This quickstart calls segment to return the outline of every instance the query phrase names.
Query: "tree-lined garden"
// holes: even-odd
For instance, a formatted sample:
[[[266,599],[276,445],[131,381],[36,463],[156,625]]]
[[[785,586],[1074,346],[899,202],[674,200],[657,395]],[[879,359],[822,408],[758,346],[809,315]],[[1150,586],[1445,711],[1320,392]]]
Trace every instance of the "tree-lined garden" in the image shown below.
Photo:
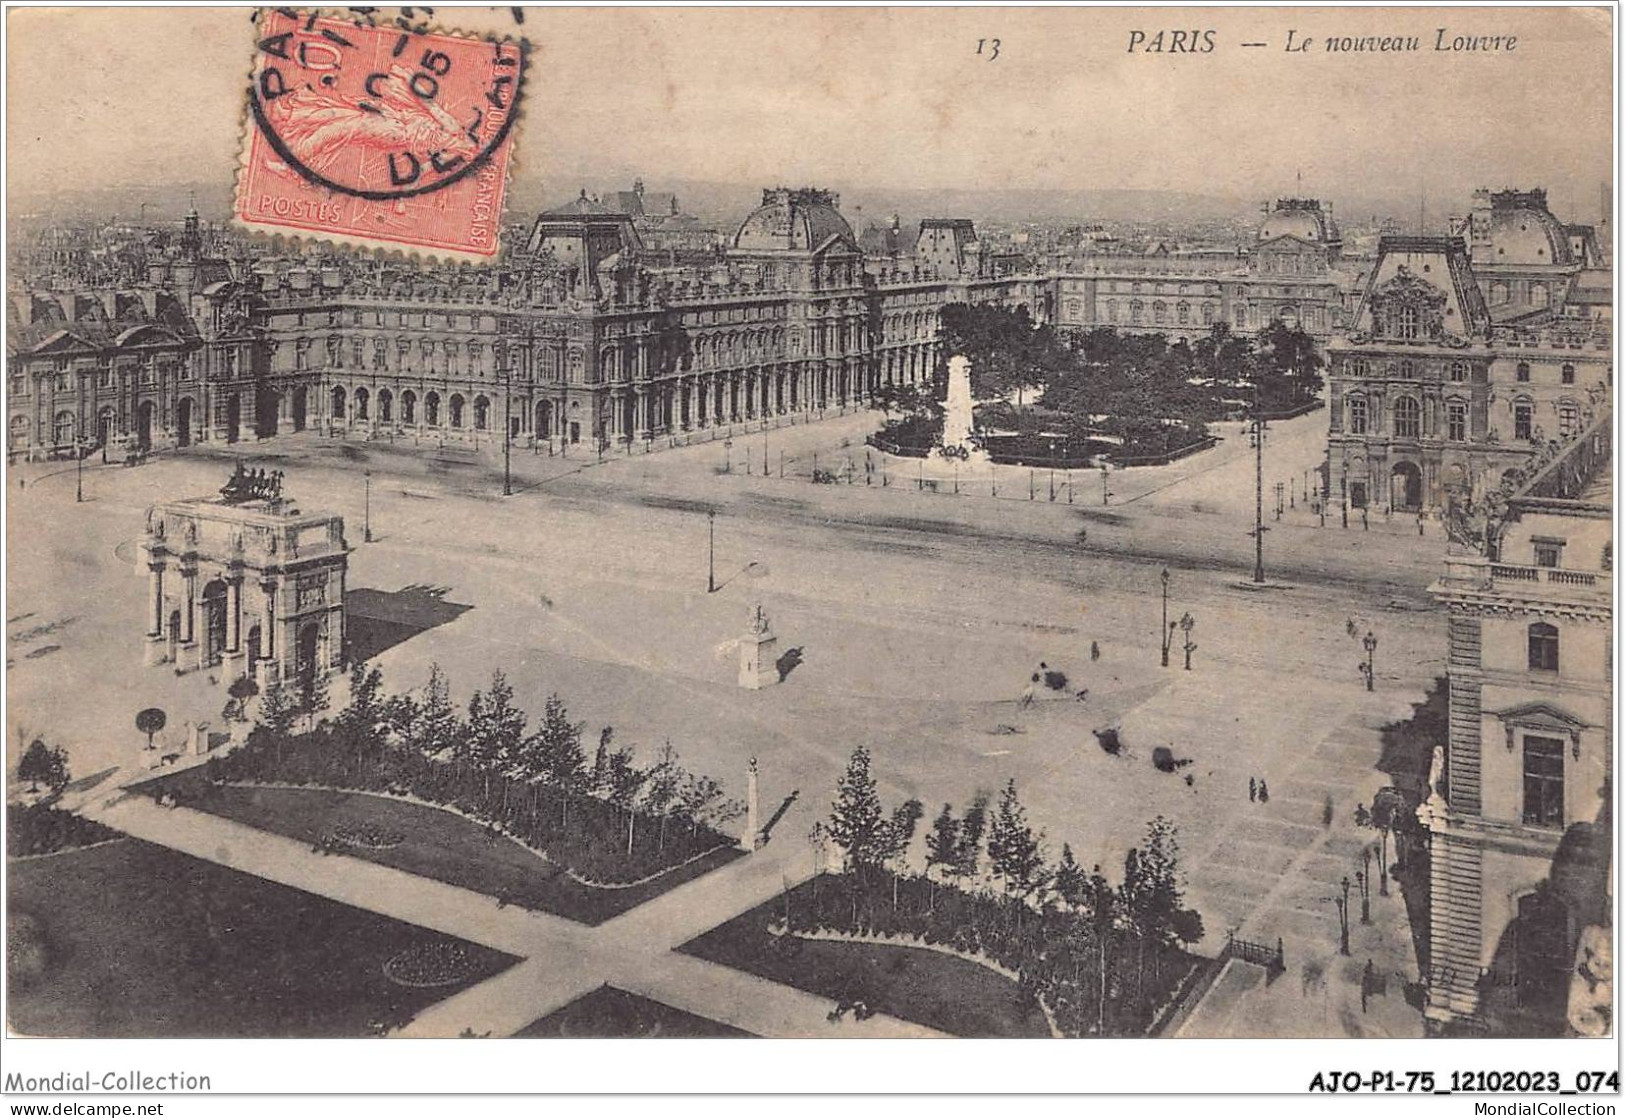
[[[832,934],[943,948],[1017,974],[1020,987],[1042,1002],[1059,1030],[1068,1035],[1143,1035],[1198,961],[1183,948],[1204,936],[1200,914],[1184,906],[1176,829],[1161,816],[1151,822],[1140,845],[1128,852],[1115,884],[1098,865],[1085,869],[1066,844],[1052,861],[1043,834],[1031,827],[1013,780],[995,797],[979,792],[960,813],[945,803],[926,829],[923,866],[912,862],[922,805],[911,799],[887,813],[881,802],[865,748],[857,748],[840,780],[829,820],[814,830],[813,841],[824,848],[832,868],[773,906],[773,918],[785,937]]]
[[[1109,457],[1116,462],[1165,458],[1206,443],[1209,423],[1257,410],[1274,416],[1314,405],[1324,362],[1313,339],[1300,329],[1276,320],[1255,335],[1236,334],[1222,321],[1194,342],[1157,333],[1120,333],[1112,327],[1098,327],[1064,336],[1049,325],[1035,323],[1026,310],[952,303],[941,312],[943,354],[969,357],[979,430],[1004,433],[989,446],[1040,464],[1044,456]],[[910,449],[940,445],[945,366],[930,386],[882,388],[875,398],[889,417],[877,440]]]
[[[650,763],[640,763],[633,748],[616,742],[612,728],[604,727],[589,755],[584,724],[573,721],[559,696],[551,696],[533,729],[500,670],[461,712],[451,703],[447,678],[436,665],[419,691],[385,696],[380,671],[359,663],[351,672],[348,704],[332,718],[320,717],[321,695],[302,697],[292,689],[274,685],[261,697],[259,722],[241,747],[190,772],[155,783],[154,792],[186,798],[206,795],[207,785],[271,783],[408,797],[450,809],[522,842],[581,880],[607,884],[634,882],[734,842],[719,829],[743,811],[715,779],[687,770],[668,742]]]

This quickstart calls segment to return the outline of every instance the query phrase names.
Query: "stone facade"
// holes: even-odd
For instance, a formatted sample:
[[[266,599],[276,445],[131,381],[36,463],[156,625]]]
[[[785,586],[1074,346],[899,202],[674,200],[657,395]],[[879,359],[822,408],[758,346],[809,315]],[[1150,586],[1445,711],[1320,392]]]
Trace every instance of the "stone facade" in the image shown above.
[[[1431,909],[1428,1020],[1438,1029],[1477,1028],[1525,1036],[1563,1027],[1577,947],[1585,928],[1607,921],[1610,841],[1606,812],[1612,775],[1611,412],[1607,411],[1510,499],[1482,550],[1455,542],[1434,594],[1448,610],[1449,736],[1443,785],[1418,814],[1431,832]]]
[[[1498,250],[1482,243],[1474,252],[1460,237],[1384,236],[1350,330],[1328,346],[1328,498],[1352,508],[1385,507],[1408,513],[1435,513],[1452,504],[1482,499],[1508,471],[1524,469],[1551,444],[1565,440],[1589,424],[1611,384],[1611,323],[1606,315],[1568,311],[1568,286],[1545,288],[1547,302],[1534,314],[1522,309],[1509,320],[1500,319],[1484,294],[1478,260]],[[1566,245],[1556,219],[1553,245]]]
[[[343,663],[345,585],[349,552],[340,516],[303,512],[289,500],[275,498],[233,503],[219,497],[166,502],[150,509],[144,542],[149,576],[149,606],[145,650],[147,664],[171,664],[177,672],[215,670],[222,685],[247,674],[262,687],[280,680],[308,683],[314,676],[337,670]]]

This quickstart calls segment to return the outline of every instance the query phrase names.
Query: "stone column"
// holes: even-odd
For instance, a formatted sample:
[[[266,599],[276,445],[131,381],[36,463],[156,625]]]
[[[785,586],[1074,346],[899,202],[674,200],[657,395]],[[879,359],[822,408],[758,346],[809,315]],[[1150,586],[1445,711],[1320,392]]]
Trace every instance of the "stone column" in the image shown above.
[[[143,662],[149,666],[163,662],[165,656],[163,626],[163,579],[165,564],[161,557],[155,556],[148,562],[149,574],[150,617],[145,640]]]
[[[740,847],[747,852],[754,852],[761,844],[759,813],[758,765],[756,757],[751,757],[748,766],[745,824],[740,839]]]
[[[197,583],[197,568],[194,562],[184,563],[181,569],[183,579],[185,606],[182,616],[183,631],[182,642],[190,645],[196,640],[195,631],[195,622]]]

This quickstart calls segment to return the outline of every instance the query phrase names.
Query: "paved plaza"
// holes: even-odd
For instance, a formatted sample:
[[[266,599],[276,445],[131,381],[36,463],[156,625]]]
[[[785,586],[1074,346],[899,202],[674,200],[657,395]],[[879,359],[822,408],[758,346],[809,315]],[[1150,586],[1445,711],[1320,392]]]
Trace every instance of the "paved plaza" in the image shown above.
[[[465,905],[444,886],[348,859],[327,859],[316,874],[278,838],[208,817],[110,801],[112,787],[142,774],[136,710],[163,706],[173,734],[186,719],[217,722],[225,694],[202,676],[140,666],[146,575],[137,546],[149,503],[214,492],[230,472],[230,454],[186,452],[133,468],[90,466],[77,504],[71,467],[22,467],[10,501],[9,709],[15,726],[69,746],[76,777],[117,768],[84,800],[87,811],[144,838],[525,956],[527,962],[428,1011],[409,1031],[510,1033],[603,982],[762,1035],[822,1035],[823,1002],[670,951],[813,872],[808,830],[827,813],[835,778],[855,745],[869,746],[886,801],[919,796],[928,812],[1014,780],[1053,857],[1063,843],[1114,878],[1152,817],[1177,824],[1189,897],[1208,930],[1197,951],[1216,954],[1229,930],[1254,941],[1284,940],[1292,972],[1265,990],[1227,971],[1185,1035],[1337,1035],[1349,998],[1331,894],[1375,833],[1354,828],[1353,809],[1381,787],[1379,728],[1407,716],[1443,667],[1443,627],[1426,594],[1445,546],[1436,525],[1385,519],[1322,526],[1301,503],[1302,479],[1324,451],[1324,413],[1275,425],[1266,446],[1266,585],[1252,585],[1253,454],[1235,424],[1217,448],[1172,465],[1113,473],[1104,505],[1097,472],[1079,473],[1068,503],[999,482],[1000,497],[928,489],[866,470],[862,439],[879,415],[865,412],[719,442],[604,459],[513,453],[514,496],[501,497],[501,457],[305,435],[230,448],[251,463],[285,470],[287,492],[306,509],[341,513],[350,543],[351,628],[389,632],[374,658],[391,690],[419,686],[438,661],[460,702],[501,668],[533,717],[556,691],[591,735],[608,724],[647,761],[668,740],[686,764],[742,796],[747,758],[759,758],[764,818],[789,801],[766,849],[592,930],[528,913]],[[754,692],[737,687],[734,644],[758,602],[799,662],[780,685]],[[1416,978],[1403,904],[1396,888],[1358,937],[1353,959]],[[1162,568],[1170,570],[1169,618],[1194,615],[1192,670],[1186,672],[1177,634],[1168,669],[1159,667]],[[813,485],[803,475],[812,458],[857,462],[854,484]],[[1371,1033],[1420,1034],[1420,1015],[1396,1012],[1397,980]],[[1366,692],[1350,627],[1377,636],[1376,691]],[[1023,698],[1040,661],[1069,675],[1067,690]],[[1294,507],[1273,519],[1273,483],[1293,481]],[[716,593],[707,593],[708,510],[714,510]],[[1168,774],[1150,763],[1158,745],[1189,763]],[[1108,755],[1093,731],[1117,728],[1125,749]],[[1249,778],[1268,781],[1269,803],[1249,801]],[[874,1018],[875,1035],[917,1027]],[[1325,974],[1322,985],[1299,982],[1304,963]]]

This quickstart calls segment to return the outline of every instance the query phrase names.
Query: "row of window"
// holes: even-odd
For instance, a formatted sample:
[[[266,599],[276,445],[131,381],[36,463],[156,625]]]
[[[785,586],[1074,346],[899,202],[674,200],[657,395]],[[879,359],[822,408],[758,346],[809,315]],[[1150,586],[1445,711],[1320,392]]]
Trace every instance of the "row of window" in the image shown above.
[[[331,418],[369,420],[372,398],[367,388],[359,387],[349,394],[343,386],[335,386],[331,391]],[[430,426],[441,426],[441,397],[436,391],[429,391],[422,397],[424,422]],[[467,417],[468,407],[464,396],[454,393],[448,399],[449,425],[453,428],[464,428]],[[391,391],[386,388],[378,390],[376,400],[378,421],[386,423],[394,422],[395,399]],[[412,389],[401,392],[399,403],[402,424],[417,423],[418,397]],[[488,430],[491,404],[487,397],[480,395],[474,398],[472,410],[474,430]]]
[[[1396,439],[1413,439],[1421,437],[1421,405],[1414,397],[1402,396],[1393,401],[1392,434]],[[1450,441],[1465,441],[1469,438],[1468,406],[1465,401],[1449,400],[1445,404],[1445,437]],[[1363,435],[1372,433],[1370,403],[1364,396],[1354,395],[1347,398],[1347,430],[1350,434]],[[1513,438],[1525,442],[1534,437],[1535,404],[1532,400],[1521,399],[1512,402]],[[1578,432],[1583,415],[1577,402],[1564,400],[1556,405],[1558,417],[1558,438],[1567,438]]]
[[[1396,363],[1390,362],[1386,365],[1387,375],[1401,379],[1416,379],[1423,366],[1411,359],[1402,359]],[[1468,362],[1454,361],[1449,363],[1447,370],[1449,381],[1459,383],[1470,380],[1472,367]],[[1363,356],[1349,359],[1347,367],[1351,376],[1363,378],[1371,376],[1372,363]],[[1576,383],[1576,367],[1571,363],[1564,363],[1560,369],[1560,384],[1569,385]],[[1531,368],[1528,362],[1518,362],[1515,368],[1515,381],[1528,384],[1531,380]]]

